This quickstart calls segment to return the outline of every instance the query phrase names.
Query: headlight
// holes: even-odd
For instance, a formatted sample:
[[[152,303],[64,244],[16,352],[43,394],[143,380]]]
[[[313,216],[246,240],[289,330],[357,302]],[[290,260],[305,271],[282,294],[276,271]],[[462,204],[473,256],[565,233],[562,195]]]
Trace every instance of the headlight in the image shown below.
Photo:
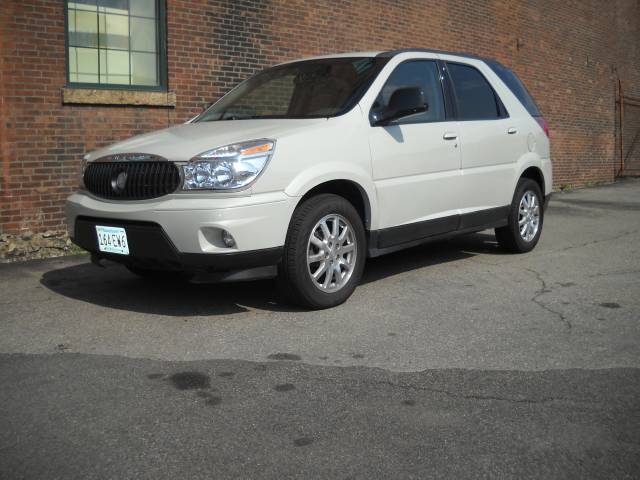
[[[273,154],[275,146],[275,140],[261,139],[216,148],[202,153],[192,159],[188,164],[183,166],[184,179],[183,190],[212,189],[232,189],[244,187],[254,181],[264,168]]]

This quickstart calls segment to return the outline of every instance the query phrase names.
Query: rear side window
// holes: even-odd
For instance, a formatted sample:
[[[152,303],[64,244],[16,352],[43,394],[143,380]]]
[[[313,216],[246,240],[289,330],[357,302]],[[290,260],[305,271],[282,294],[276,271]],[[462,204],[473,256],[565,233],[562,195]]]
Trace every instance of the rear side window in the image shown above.
[[[541,116],[541,113],[533,98],[519,78],[509,69],[495,61],[486,61],[487,64],[506,85],[532,116]]]
[[[372,107],[373,111],[386,107],[393,93],[399,88],[418,87],[422,90],[427,106],[427,111],[396,120],[392,124],[417,123],[443,121],[445,116],[444,98],[437,65],[435,61],[421,60],[402,62],[391,74],[382,89]]]
[[[456,99],[457,113],[458,120],[475,120],[494,119],[502,117],[502,112],[501,105],[493,89],[486,79],[476,68],[466,65],[451,63],[446,63],[453,85]]]

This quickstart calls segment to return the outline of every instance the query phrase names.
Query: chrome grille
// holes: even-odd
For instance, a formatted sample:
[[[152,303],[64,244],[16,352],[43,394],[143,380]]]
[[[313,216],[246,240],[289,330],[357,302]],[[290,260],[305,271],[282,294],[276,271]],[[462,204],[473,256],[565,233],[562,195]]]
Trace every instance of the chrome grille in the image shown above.
[[[118,161],[112,162],[98,161],[89,163],[85,170],[83,179],[86,189],[95,195],[103,198],[125,200],[138,200],[156,198],[173,192],[180,186],[180,176],[178,167],[172,162],[164,160],[152,161]]]

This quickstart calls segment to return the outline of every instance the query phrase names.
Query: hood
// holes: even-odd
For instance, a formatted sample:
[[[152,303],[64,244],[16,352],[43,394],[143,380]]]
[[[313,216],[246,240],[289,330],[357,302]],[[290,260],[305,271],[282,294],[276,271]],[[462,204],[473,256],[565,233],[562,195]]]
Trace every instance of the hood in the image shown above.
[[[193,157],[207,150],[233,143],[263,138],[278,139],[292,134],[301,129],[319,125],[328,122],[324,117],[319,119],[268,119],[219,121],[184,124],[161,130],[139,135],[92,152],[86,156],[87,160],[91,161],[107,155],[122,153],[144,153],[157,155],[172,161],[187,161]]]

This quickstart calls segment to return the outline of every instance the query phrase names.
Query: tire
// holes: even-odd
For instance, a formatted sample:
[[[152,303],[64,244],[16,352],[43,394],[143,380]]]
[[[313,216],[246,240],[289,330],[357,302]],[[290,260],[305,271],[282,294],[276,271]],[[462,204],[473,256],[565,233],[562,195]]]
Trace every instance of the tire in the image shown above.
[[[142,268],[130,265],[125,265],[126,268],[132,273],[139,277],[151,282],[160,282],[164,283],[179,282],[187,282],[191,279],[192,275],[181,271],[159,270]]]
[[[542,192],[538,183],[528,178],[521,178],[518,182],[510,208],[507,226],[496,228],[495,233],[498,244],[503,248],[511,252],[518,253],[525,253],[530,251],[535,247],[539,240],[542,231],[544,218],[543,197]],[[530,201],[533,197],[535,203],[532,209],[524,202],[523,216],[521,218],[520,211],[521,204],[526,194]],[[526,234],[521,234],[520,221],[524,221],[527,226]],[[534,231],[535,218],[537,214],[537,227]],[[533,223],[528,222],[527,218],[531,218]]]
[[[361,280],[366,256],[366,242],[365,231],[360,217],[354,206],[342,197],[332,194],[320,194],[305,201],[297,207],[293,214],[286,237],[282,261],[279,266],[278,282],[281,292],[290,302],[306,308],[323,309],[339,305],[349,298]],[[312,279],[312,273],[318,275],[316,280]],[[337,242],[334,228],[337,223]]]

